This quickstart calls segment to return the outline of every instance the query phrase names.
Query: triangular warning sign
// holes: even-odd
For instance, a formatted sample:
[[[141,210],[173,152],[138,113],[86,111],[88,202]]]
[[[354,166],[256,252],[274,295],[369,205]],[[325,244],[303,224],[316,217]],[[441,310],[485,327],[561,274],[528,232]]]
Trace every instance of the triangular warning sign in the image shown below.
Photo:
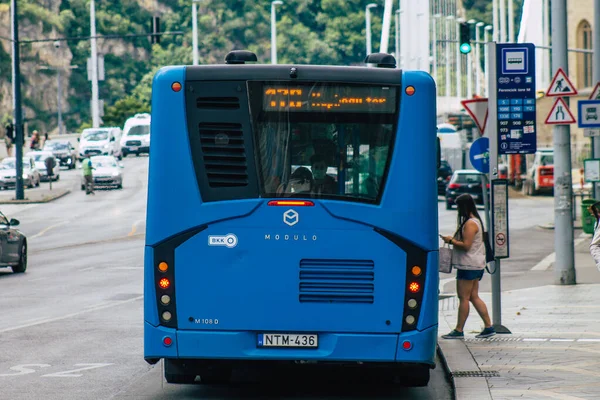
[[[598,82],[595,86],[589,98],[589,100],[600,100],[600,82]]]
[[[559,68],[556,73],[546,93],[546,96],[553,97],[574,96],[578,93],[574,86],[562,68]]]
[[[460,102],[471,117],[473,119],[479,130],[481,135],[483,135],[486,127],[488,115],[488,98],[478,98],[476,99],[464,100]]]
[[[558,125],[563,125],[572,124],[576,122],[576,121],[568,106],[562,98],[558,98],[555,102],[546,119],[545,124]]]

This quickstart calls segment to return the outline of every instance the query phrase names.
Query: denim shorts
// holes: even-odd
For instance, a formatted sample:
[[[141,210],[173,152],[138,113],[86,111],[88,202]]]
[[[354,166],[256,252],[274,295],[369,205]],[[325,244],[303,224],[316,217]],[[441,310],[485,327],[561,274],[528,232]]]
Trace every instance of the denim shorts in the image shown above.
[[[457,273],[456,278],[458,280],[482,280],[485,271],[484,269],[480,270],[467,270],[457,269]]]

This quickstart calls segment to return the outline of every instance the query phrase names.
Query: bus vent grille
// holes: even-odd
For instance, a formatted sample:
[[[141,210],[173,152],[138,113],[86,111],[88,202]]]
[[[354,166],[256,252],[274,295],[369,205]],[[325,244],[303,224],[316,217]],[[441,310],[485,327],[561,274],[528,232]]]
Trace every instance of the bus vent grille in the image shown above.
[[[247,159],[245,149],[243,132],[241,124],[233,123],[200,123],[199,130],[203,154],[203,158],[208,180],[210,187],[236,187],[248,185]]]
[[[196,102],[197,108],[202,109],[239,109],[240,107],[239,99],[236,97],[197,97]]]
[[[369,260],[340,260],[306,259],[300,262],[299,302],[333,303],[374,303],[374,262]]]

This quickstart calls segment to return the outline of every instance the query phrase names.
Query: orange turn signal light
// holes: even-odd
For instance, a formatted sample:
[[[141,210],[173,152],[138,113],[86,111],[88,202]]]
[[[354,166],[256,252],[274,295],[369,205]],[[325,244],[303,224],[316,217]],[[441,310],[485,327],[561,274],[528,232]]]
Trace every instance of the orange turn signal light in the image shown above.
[[[158,266],[159,271],[164,272],[166,272],[168,269],[168,264],[165,262],[160,262]]]
[[[421,267],[417,266],[413,266],[411,270],[411,271],[414,276],[420,276],[422,272],[422,271]]]
[[[412,96],[415,92],[415,88],[412,86],[407,86],[405,90],[405,93],[410,96]]]
[[[178,92],[182,89],[182,85],[178,82],[173,82],[171,87],[174,92]]]

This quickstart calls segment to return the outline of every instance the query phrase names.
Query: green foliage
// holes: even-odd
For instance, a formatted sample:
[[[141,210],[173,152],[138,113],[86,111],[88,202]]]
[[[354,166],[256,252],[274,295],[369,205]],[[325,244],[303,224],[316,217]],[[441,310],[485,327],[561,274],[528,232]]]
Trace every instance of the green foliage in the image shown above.
[[[122,127],[125,123],[127,119],[137,113],[150,113],[150,107],[135,97],[133,96],[128,96],[115,102],[114,106],[106,107],[105,105],[105,111],[103,119],[103,126],[115,126]]]

